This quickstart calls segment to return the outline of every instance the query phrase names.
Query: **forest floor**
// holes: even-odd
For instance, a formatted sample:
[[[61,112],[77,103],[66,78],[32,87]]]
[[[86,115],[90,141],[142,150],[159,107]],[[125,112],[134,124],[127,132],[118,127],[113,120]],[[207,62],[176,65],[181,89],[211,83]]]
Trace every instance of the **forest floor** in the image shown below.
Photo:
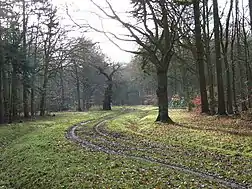
[[[140,106],[138,107],[116,108],[112,112],[94,111],[83,113],[60,113],[53,117],[49,117],[28,122],[0,126],[0,189],[19,188],[25,188],[29,189],[36,188],[124,188],[252,188],[252,123],[236,119],[204,116],[182,110],[173,110],[169,113],[177,125],[170,125],[154,123],[157,112],[156,108]]]

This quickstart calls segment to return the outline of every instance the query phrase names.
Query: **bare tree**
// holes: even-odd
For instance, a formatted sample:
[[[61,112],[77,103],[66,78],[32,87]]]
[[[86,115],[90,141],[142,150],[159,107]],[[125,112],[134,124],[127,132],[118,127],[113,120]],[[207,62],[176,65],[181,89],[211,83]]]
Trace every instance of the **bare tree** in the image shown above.
[[[206,84],[205,74],[204,57],[204,50],[202,42],[202,38],[200,18],[200,14],[201,14],[200,10],[199,1],[195,0],[193,4],[194,10],[195,29],[196,46],[197,52],[197,59],[199,75],[200,88],[201,98],[201,109],[202,113],[209,113],[209,107],[207,95]]]
[[[231,79],[230,68],[228,60],[228,53],[229,45],[230,39],[229,41],[230,34],[229,29],[230,25],[230,21],[231,15],[233,8],[233,0],[231,0],[230,3],[230,7],[228,11],[228,16],[227,14],[225,28],[223,31],[223,27],[220,21],[219,20],[221,32],[220,30],[221,38],[221,43],[222,51],[224,59],[224,63],[226,72],[226,86],[227,104],[227,113],[229,114],[233,114],[233,109],[232,96]],[[224,33],[224,38],[223,36]]]
[[[226,115],[226,108],[225,103],[224,90],[222,72],[222,65],[220,39],[220,30],[219,15],[218,2],[217,0],[213,0],[213,6],[214,24],[214,31],[215,45],[216,63],[217,84],[218,88],[218,114],[221,115]]]
[[[134,22],[129,22],[122,19],[113,8],[113,6],[106,0],[109,10],[104,9],[92,0],[93,4],[98,8],[108,17],[119,22],[129,33],[128,38],[123,38],[114,34],[111,34],[115,37],[120,40],[134,42],[138,44],[143,50],[139,51],[125,50],[128,52],[140,55],[148,58],[151,63],[155,66],[156,70],[158,85],[157,91],[156,91],[158,100],[159,112],[158,116],[156,120],[157,121],[168,123],[174,123],[171,119],[168,114],[168,104],[167,81],[167,74],[170,64],[172,58],[174,54],[174,46],[179,37],[177,28],[182,17],[184,9],[179,6],[172,1],[158,0],[151,1],[149,0],[139,1],[141,0],[137,0],[131,1],[135,9],[130,14],[136,19],[135,25]]]

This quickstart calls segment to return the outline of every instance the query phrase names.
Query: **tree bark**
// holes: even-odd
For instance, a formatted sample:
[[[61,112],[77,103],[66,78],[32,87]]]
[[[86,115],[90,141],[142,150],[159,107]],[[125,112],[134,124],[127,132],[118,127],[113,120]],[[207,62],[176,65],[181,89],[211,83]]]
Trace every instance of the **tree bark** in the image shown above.
[[[236,94],[236,67],[234,59],[234,49],[235,35],[235,31],[233,30],[232,34],[231,49],[231,60],[232,76],[232,89],[234,108],[234,113],[237,114],[238,112],[238,108]]]
[[[111,109],[112,97],[112,88],[113,86],[112,81],[113,83],[112,78],[109,78],[107,82],[108,82],[108,85],[105,91],[103,105],[103,110],[111,110],[112,108]]]
[[[229,32],[230,20],[233,8],[233,0],[230,1],[230,6],[226,20],[225,29],[225,31],[223,31],[223,27],[219,18],[220,29],[221,27],[221,34],[220,32],[221,38],[221,43],[224,60],[224,64],[226,72],[226,87],[227,105],[227,110],[228,114],[233,114],[232,94],[232,93],[230,77],[230,70],[228,60],[228,56],[229,38]],[[225,34],[225,38],[223,38],[223,34]]]
[[[237,51],[237,60],[239,68],[240,76],[240,87],[241,103],[241,107],[242,111],[246,111],[247,110],[246,101],[246,93],[245,89],[246,87],[244,81],[245,83],[245,78],[244,65],[243,65],[238,53],[239,52],[241,51],[241,45],[240,36],[241,32],[240,23],[241,25],[239,18],[239,2],[240,1],[236,0],[236,16],[235,21],[236,29],[237,41],[236,45]]]
[[[227,112],[228,114],[232,114],[234,113],[233,110],[232,95],[231,83],[230,76],[230,72],[227,56],[227,54],[224,55],[224,60],[226,72],[227,87],[226,91],[227,95]]]
[[[225,99],[224,94],[224,90],[222,72],[222,68],[221,53],[220,42],[219,17],[218,8],[218,4],[217,0],[213,0],[213,5],[214,23],[214,32],[215,44],[216,62],[216,71],[217,77],[218,95],[218,114],[221,115],[226,115]]]
[[[209,100],[210,110],[210,114],[213,115],[216,113],[215,109],[215,105],[214,86],[214,82],[213,67],[211,57],[210,38],[209,13],[208,0],[203,0],[203,30],[204,36],[205,50],[205,54],[207,66],[208,76],[208,86],[210,101]]]
[[[64,75],[63,71],[64,73],[63,66],[61,63],[60,74],[60,80],[61,94],[61,98],[60,111],[66,110],[65,109],[65,95],[64,84],[63,75]]]
[[[40,106],[40,116],[44,116],[45,115],[46,101],[47,88],[48,78],[48,68],[46,68],[44,75],[44,79],[42,89],[41,95]]]
[[[167,88],[167,72],[162,70],[158,70],[157,72],[158,88],[156,92],[157,93],[158,103],[159,111],[158,116],[156,120],[163,123],[174,124],[174,123],[170,117],[169,118],[168,109],[168,98],[167,93],[168,95]]]
[[[17,116],[18,112],[17,113],[18,107],[17,109],[18,101],[18,88],[17,90],[18,84],[18,75],[17,75],[18,73],[17,62],[13,62],[12,64],[13,68],[12,75],[12,96],[11,94],[12,100],[12,113],[14,120]],[[15,59],[14,61],[16,61]]]
[[[201,112],[204,113],[209,113],[209,107],[207,95],[206,84],[205,76],[204,59],[204,50],[202,42],[201,33],[200,13],[199,1],[194,1],[194,11],[195,29],[196,46],[197,52],[197,62],[199,74],[200,91],[201,97]]]
[[[31,105],[31,116],[34,116],[35,114],[35,92],[34,85],[34,81],[31,81],[31,101],[30,99]]]
[[[249,0],[249,5],[250,17],[250,21],[251,33],[252,31],[252,0]]]
[[[80,83],[78,71],[78,68],[75,62],[74,64],[75,73],[76,79],[76,86],[77,100],[77,111],[82,111],[81,107],[80,96]]]
[[[2,25],[0,21],[0,124],[3,124],[5,122],[4,118],[4,114],[5,110],[4,107],[4,89],[3,76],[3,72],[5,59],[4,54],[5,54],[4,51],[4,44],[2,38]]]
[[[4,84],[3,82],[4,87],[3,85],[4,91],[4,108],[5,112],[3,113],[6,115],[4,115],[6,122],[11,123],[12,121],[10,113],[11,113],[11,100],[10,96],[11,98],[10,90],[11,92],[10,87],[10,81],[9,74],[5,69],[3,72],[3,78]]]
[[[0,62],[1,60],[0,69],[0,124],[3,124],[4,122],[4,97],[3,92],[4,94],[3,89],[3,68],[2,70],[3,64],[1,59]]]
[[[27,56],[27,44],[26,40],[27,28],[26,9],[26,5],[25,0],[23,0],[23,6],[22,4],[23,12],[23,32],[22,36],[23,40],[23,78],[23,102],[24,116],[25,118],[29,117],[29,105],[28,98],[29,84],[28,82],[29,78],[28,73]]]

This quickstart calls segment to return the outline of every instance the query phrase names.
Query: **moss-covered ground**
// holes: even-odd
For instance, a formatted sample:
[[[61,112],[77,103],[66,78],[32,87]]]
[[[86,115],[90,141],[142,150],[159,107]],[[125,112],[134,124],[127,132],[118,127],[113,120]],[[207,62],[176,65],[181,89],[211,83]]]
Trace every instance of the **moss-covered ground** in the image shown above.
[[[154,122],[157,112],[155,107],[129,107],[133,110],[122,113],[121,107],[110,112],[96,111],[81,113],[60,113],[55,116],[26,122],[0,126],[0,189],[19,188],[49,188],[53,189],[64,188],[163,188],[231,188],[224,184],[204,177],[164,166],[158,163],[132,158],[132,156],[145,157],[160,160],[166,164],[173,165],[191,170],[214,175],[220,179],[233,181],[248,188],[252,187],[252,129],[248,122],[230,118],[225,118],[202,116],[181,110],[174,110],[169,113],[177,125],[158,124]],[[91,122],[78,128],[76,135],[96,145],[123,151],[123,155],[110,154],[84,148],[69,140],[64,137],[69,127],[86,120],[92,120]],[[99,120],[109,119],[99,127],[100,134],[89,134],[94,132],[94,127]]]

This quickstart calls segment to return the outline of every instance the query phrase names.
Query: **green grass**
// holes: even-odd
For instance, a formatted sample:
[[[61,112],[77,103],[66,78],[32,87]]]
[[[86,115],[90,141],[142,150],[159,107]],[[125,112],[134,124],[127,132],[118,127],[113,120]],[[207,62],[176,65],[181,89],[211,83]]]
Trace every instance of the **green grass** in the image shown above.
[[[65,138],[66,131],[70,126],[85,120],[93,119],[98,121],[100,117],[120,113],[120,107],[111,112],[97,111],[92,111],[88,113],[60,113],[55,116],[28,122],[0,126],[0,189],[20,188],[24,189],[41,188],[48,188],[52,189],[65,188],[173,188],[226,188],[219,184],[191,175],[178,171],[166,168],[154,163],[150,163],[120,156],[91,151],[81,147]],[[133,113],[128,113],[120,116],[116,119],[108,122],[108,128],[115,132],[121,132],[132,138],[132,142],[140,140],[160,141],[165,144],[182,148],[177,151],[172,151],[179,161],[172,159],[169,160],[179,162],[184,165],[193,166],[198,166],[197,161],[202,162],[209,167],[210,170],[218,171],[221,167],[215,166],[210,164],[217,162],[211,157],[220,157],[218,156],[210,156],[209,154],[220,154],[226,157],[232,157],[232,168],[238,168],[230,172],[236,180],[241,181],[251,182],[251,172],[246,175],[238,175],[244,173],[241,168],[246,169],[251,168],[251,137],[228,134],[217,131],[209,131],[172,126],[154,124],[153,121],[156,115],[156,110],[152,107],[137,107]],[[173,112],[172,115],[175,121],[194,125],[197,121],[195,117],[192,121],[186,112]],[[191,153],[191,159],[187,157],[188,161],[180,157],[184,150]],[[203,117],[200,124],[205,123],[204,119],[209,119]],[[227,130],[233,128],[230,125]],[[227,172],[231,169],[223,170]],[[199,154],[204,156],[198,157]],[[242,148],[240,143],[242,141]]]
[[[252,130],[247,121],[237,120],[230,118],[222,118],[206,116],[202,116],[184,111],[185,110],[174,110],[170,112],[171,116],[178,125],[174,125],[158,124],[153,122],[157,116],[157,111],[153,110],[146,113],[141,112],[124,115],[115,120],[110,121],[106,126],[112,131],[122,133],[127,136],[131,136],[131,141],[136,141],[136,143],[141,143],[141,140],[155,141],[168,146],[172,148],[164,152],[166,156],[156,153],[153,157],[166,158],[171,163],[188,167],[195,170],[200,170],[206,172],[215,173],[223,177],[235,180],[241,183],[247,183],[252,185]]]

